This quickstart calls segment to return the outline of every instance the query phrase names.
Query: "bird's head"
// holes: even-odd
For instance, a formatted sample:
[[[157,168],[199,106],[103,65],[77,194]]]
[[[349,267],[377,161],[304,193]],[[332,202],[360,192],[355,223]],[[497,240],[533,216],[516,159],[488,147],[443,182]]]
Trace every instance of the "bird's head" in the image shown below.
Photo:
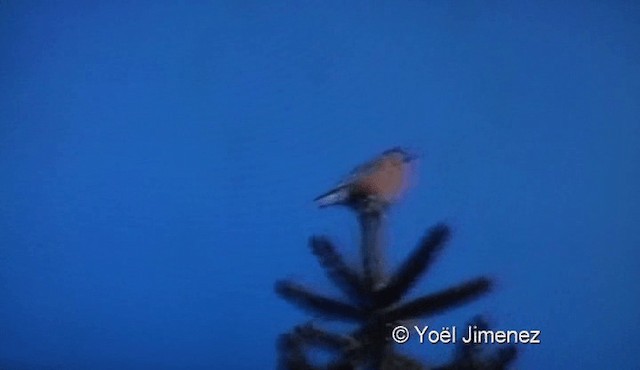
[[[403,162],[407,163],[419,158],[419,156],[415,153],[407,150],[401,147],[395,147],[393,148],[388,150],[384,152],[383,153],[384,156],[389,156],[394,157]]]

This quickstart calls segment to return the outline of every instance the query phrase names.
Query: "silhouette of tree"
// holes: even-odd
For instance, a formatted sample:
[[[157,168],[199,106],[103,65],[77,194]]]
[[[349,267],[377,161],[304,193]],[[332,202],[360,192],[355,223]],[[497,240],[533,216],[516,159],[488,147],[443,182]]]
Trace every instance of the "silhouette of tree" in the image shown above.
[[[450,237],[450,230],[445,224],[439,224],[429,229],[408,258],[390,276],[384,273],[381,237],[386,207],[371,198],[354,199],[349,205],[357,214],[361,230],[361,249],[362,269],[358,270],[346,263],[332,242],[326,236],[313,236],[308,243],[329,278],[344,294],[347,301],[318,294],[290,280],[276,281],[275,290],[280,297],[301,308],[328,319],[356,323],[356,329],[347,334],[331,333],[309,322],[296,327],[290,332],[280,336],[278,345],[280,354],[279,365],[280,369],[377,369],[399,369],[406,370],[431,368],[414,359],[398,353],[389,337],[392,327],[415,318],[432,316],[465,304],[490,292],[492,281],[485,277],[479,277],[440,291],[405,302],[404,298],[420,276],[427,272]],[[434,368],[443,370],[464,369],[503,369],[516,358],[515,347],[507,347],[493,354],[487,354],[477,345],[464,345],[460,344],[451,363]],[[308,349],[323,349],[333,354],[334,359],[323,365],[312,364],[307,355]],[[481,318],[475,318],[476,325],[487,326]]]

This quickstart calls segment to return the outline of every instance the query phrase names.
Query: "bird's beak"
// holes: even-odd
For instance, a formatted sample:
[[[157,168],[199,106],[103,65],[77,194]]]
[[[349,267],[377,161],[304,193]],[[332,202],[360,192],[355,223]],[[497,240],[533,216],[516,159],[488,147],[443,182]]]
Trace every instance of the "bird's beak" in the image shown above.
[[[405,163],[409,163],[420,158],[421,157],[419,154],[415,153],[407,153],[404,157],[404,161]]]

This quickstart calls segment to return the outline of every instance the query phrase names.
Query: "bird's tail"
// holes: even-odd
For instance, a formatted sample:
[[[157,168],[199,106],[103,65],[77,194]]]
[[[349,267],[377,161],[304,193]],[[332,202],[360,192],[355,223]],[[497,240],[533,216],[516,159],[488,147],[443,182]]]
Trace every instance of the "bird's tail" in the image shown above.
[[[347,202],[349,195],[349,190],[345,187],[339,187],[321,195],[314,199],[314,202],[321,208],[326,207],[332,205],[339,204]]]

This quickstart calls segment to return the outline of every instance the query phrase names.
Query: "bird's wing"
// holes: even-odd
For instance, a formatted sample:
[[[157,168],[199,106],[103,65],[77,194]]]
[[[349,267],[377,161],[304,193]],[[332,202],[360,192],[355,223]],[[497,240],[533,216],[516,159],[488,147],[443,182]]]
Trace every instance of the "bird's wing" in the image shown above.
[[[380,157],[376,157],[376,158],[362,164],[356,167],[351,171],[340,181],[338,186],[342,186],[351,183],[359,177],[365,176],[369,174],[373,171],[379,166],[380,162]]]

